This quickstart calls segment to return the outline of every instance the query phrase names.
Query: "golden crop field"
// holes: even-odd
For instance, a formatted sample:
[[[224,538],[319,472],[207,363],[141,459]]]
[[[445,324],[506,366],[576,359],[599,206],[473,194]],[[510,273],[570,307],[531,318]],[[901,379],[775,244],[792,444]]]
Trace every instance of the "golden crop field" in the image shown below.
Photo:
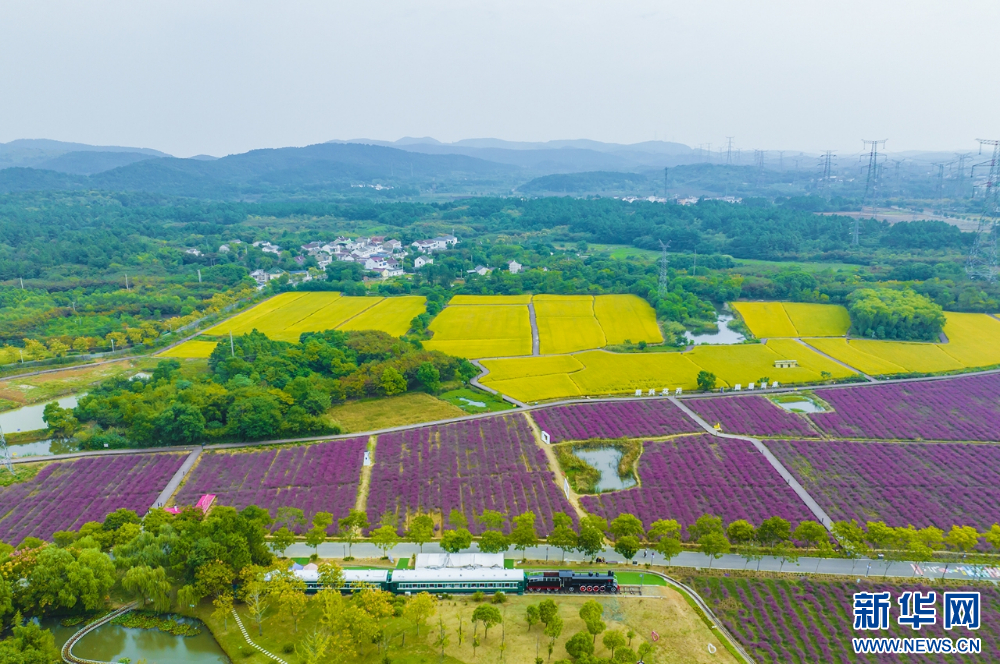
[[[594,298],[590,296],[537,295],[533,300],[539,339],[539,350],[542,355],[560,354],[603,347],[607,344],[604,332],[594,314]]]
[[[904,373],[908,370],[887,360],[860,350],[852,343],[845,339],[835,338],[808,338],[805,342],[836,359],[869,375],[877,375]]]
[[[760,338],[787,337],[797,337],[798,333],[788,316],[781,302],[733,302],[731,306],[739,313],[755,337]]]
[[[943,351],[966,367],[990,366],[1000,363],[1000,320],[985,314],[959,313],[947,312],[944,332],[949,342],[940,346]]]
[[[301,332],[331,329],[344,320],[329,317],[328,311],[335,311],[347,306],[349,309],[355,300],[362,300],[368,298],[344,298],[338,293],[317,292],[304,294],[304,296],[254,321],[254,328],[273,339],[293,342],[297,342]]]
[[[740,384],[745,388],[751,382],[755,383],[764,378],[784,384],[822,381],[821,372],[827,371],[835,378],[846,377],[854,373],[793,340],[785,339],[768,340],[767,344],[719,345],[704,345],[695,347],[689,354],[693,363],[716,375],[719,386],[725,385],[731,387]],[[792,359],[797,361],[798,367],[778,369],[774,366],[775,360]]]
[[[165,351],[157,354],[157,357],[163,357],[189,359],[195,359],[208,358],[215,348],[218,342],[214,341],[204,341],[195,339],[187,341]]]
[[[486,385],[523,402],[529,402],[578,397],[584,394],[569,375],[563,373],[557,374],[519,378],[496,381],[481,381]]]
[[[397,337],[404,335],[409,330],[412,319],[425,311],[426,298],[422,296],[401,296],[382,299],[376,304],[342,323],[337,329],[344,330],[379,330]]]
[[[524,305],[448,305],[436,316],[428,328],[434,333],[433,338],[423,343],[425,348],[467,358],[532,355],[532,339],[528,308]]]
[[[800,337],[841,337],[847,334],[851,325],[849,313],[845,307],[838,305],[784,302],[783,307],[786,314]]]
[[[850,339],[849,344],[861,351],[905,368],[907,372],[937,372],[964,369],[964,365],[959,362],[942,350],[941,344],[930,343],[886,341],[863,339]]]
[[[314,309],[309,315],[298,317],[294,322],[288,321],[285,326],[279,329],[261,330],[271,338],[296,343],[303,332],[314,332],[335,329],[348,320],[373,307],[384,299],[379,297],[342,297],[327,302],[321,307]],[[306,306],[296,307],[292,313],[294,317],[307,310]],[[274,321],[274,328],[280,327],[280,322]],[[280,310],[273,315],[278,316],[282,311]],[[294,305],[299,305],[298,300]]]
[[[677,386],[686,390],[695,389],[697,375],[701,368],[691,361],[689,353],[670,352],[662,353],[628,353],[618,354],[605,351],[590,351],[574,356],[585,365],[585,369],[570,375],[583,393],[591,395],[633,393],[637,389],[655,389],[659,392],[663,389],[669,389],[672,393]]]
[[[628,341],[636,343],[643,341],[650,343],[663,343],[662,333],[657,323],[655,311],[646,301],[635,295],[597,295],[594,301],[594,312],[609,345],[622,344]]]
[[[486,376],[489,381],[497,381],[524,378],[554,374],[566,374],[581,370],[585,367],[574,355],[551,355],[545,356],[518,358],[508,358],[497,360],[485,360],[481,363],[490,373]]]
[[[206,334],[218,336],[228,335],[231,331],[235,336],[249,332],[255,328],[255,321],[264,318],[282,307],[289,306],[297,300],[309,294],[297,292],[287,292],[273,297],[207,330]],[[327,293],[327,295],[335,295],[339,297],[341,293]]]
[[[525,305],[531,302],[532,296],[528,294],[520,295],[456,295],[451,298],[448,305]]]

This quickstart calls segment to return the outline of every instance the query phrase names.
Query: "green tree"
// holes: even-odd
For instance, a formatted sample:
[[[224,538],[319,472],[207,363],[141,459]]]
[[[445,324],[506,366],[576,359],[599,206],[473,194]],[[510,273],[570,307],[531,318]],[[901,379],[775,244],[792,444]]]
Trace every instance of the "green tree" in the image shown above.
[[[625,535],[617,539],[614,545],[614,550],[631,562],[640,549],[641,544],[638,538],[633,535]]]
[[[417,379],[429,393],[436,394],[440,389],[441,385],[440,372],[431,362],[426,362],[421,364],[417,371]]]
[[[314,514],[312,521],[312,527],[306,532],[305,541],[308,546],[312,546],[318,556],[318,546],[326,540],[328,528],[333,522],[334,518],[332,514],[328,512],[319,511]]]
[[[338,520],[339,531],[341,536],[348,544],[348,557],[352,557],[351,548],[354,542],[360,535],[362,530],[369,527],[367,516],[364,511],[351,509],[348,515]]]
[[[475,610],[472,616],[473,622],[481,622],[484,626],[485,633],[484,640],[488,638],[488,630],[492,627],[501,623],[503,620],[501,613],[495,606],[488,604],[481,604]]]
[[[477,519],[482,525],[489,529],[496,530],[501,530],[506,520],[506,515],[498,511],[488,509],[484,509]]]
[[[282,412],[277,400],[271,395],[258,394],[236,399],[228,410],[226,420],[229,424],[230,430],[241,440],[252,440],[274,438],[281,432]]]
[[[553,528],[546,539],[546,543],[561,550],[563,554],[563,561],[565,561],[565,556],[566,552],[576,549],[579,543],[576,532],[569,526],[561,524],[557,524]]]
[[[979,541],[980,535],[978,531],[974,528],[969,526],[952,526],[944,541],[949,547],[962,553],[966,553],[976,547]]]
[[[158,439],[167,444],[174,445],[188,445],[198,443],[204,438],[206,422],[205,418],[197,407],[183,402],[175,402],[160,412],[155,421]]]
[[[469,548],[471,546],[473,538],[471,532],[465,528],[456,528],[458,529],[445,531],[442,535],[441,548],[448,553],[458,553]]]
[[[409,528],[407,532],[407,538],[410,542],[417,543],[422,553],[422,546],[433,538],[434,524],[432,517],[425,514],[419,514],[411,520]]]
[[[671,537],[676,539],[680,539],[681,529],[680,523],[673,519],[662,519],[653,522],[647,534],[647,539],[652,542],[656,542],[665,537]]]
[[[407,388],[407,383],[405,378],[399,371],[392,367],[388,367],[382,372],[380,383],[380,390],[385,396],[390,396],[406,392]]]
[[[561,616],[555,614],[545,623],[545,627],[543,633],[551,639],[548,645],[548,653],[550,659],[553,650],[555,641],[561,634],[564,626],[564,622]]]
[[[729,540],[734,544],[743,546],[748,545],[754,540],[756,533],[754,526],[746,520],[740,519],[732,522],[727,526],[726,532]]]
[[[286,527],[283,526],[276,531],[272,535],[268,546],[276,556],[282,557],[285,550],[295,542],[295,534]]]
[[[170,596],[171,584],[163,567],[152,568],[145,565],[131,567],[122,578],[122,587],[139,601],[140,607],[144,606],[149,602],[155,611],[167,611],[170,607]]]
[[[669,562],[672,558],[677,556],[682,550],[682,546],[680,540],[674,537],[663,537],[655,544],[655,550],[665,558],[665,564],[669,564]]]
[[[577,660],[587,658],[593,655],[594,651],[594,643],[589,632],[578,632],[568,639],[565,645],[565,648],[570,657]]]
[[[791,528],[789,522],[785,519],[776,516],[764,520],[757,529],[757,539],[766,546],[775,546],[780,543],[788,540],[791,536]]]
[[[602,621],[603,612],[603,608],[600,603],[594,600],[589,600],[584,603],[579,612],[580,617],[585,623],[588,633],[592,635],[592,645],[596,643],[596,636],[601,633],[606,629],[606,624]]]
[[[558,607],[552,599],[544,599],[539,604],[539,618],[543,625],[548,625],[552,619],[558,615]]]
[[[227,591],[219,594],[213,601],[213,605],[214,609],[212,614],[212,618],[217,621],[224,621],[224,628],[228,633],[228,619],[232,612],[234,604],[234,600],[232,592]]]
[[[706,514],[699,517],[688,529],[688,534],[691,541],[699,541],[705,534],[714,533],[724,534],[724,529],[721,518],[711,514]]]
[[[797,526],[792,535],[794,539],[813,547],[819,547],[821,542],[825,544],[828,540],[828,534],[826,529],[819,522],[808,520],[804,520]]]
[[[717,379],[715,374],[704,370],[702,370],[697,374],[696,382],[699,389],[706,392],[711,391],[715,388]]]
[[[385,558],[388,556],[388,552],[399,543],[399,537],[394,526],[385,525],[376,529],[369,534],[373,544],[382,551],[382,557]]]
[[[731,547],[729,542],[721,532],[709,532],[701,537],[698,541],[700,551],[704,554],[710,557],[710,568],[713,560],[719,558],[723,555],[729,553]]]
[[[525,619],[528,626],[528,631],[530,632],[532,626],[539,622],[539,609],[537,605],[529,604],[525,610]]]
[[[592,515],[589,515],[580,519],[577,550],[592,559],[603,550],[604,542],[604,532],[607,527],[607,522],[603,518]]]
[[[404,615],[416,626],[416,633],[419,638],[419,627],[424,624],[433,616],[437,609],[437,600],[427,592],[422,592],[410,598],[404,609]]]
[[[609,525],[610,532],[615,539],[625,536],[634,536],[637,538],[642,536],[646,533],[644,527],[640,519],[631,514],[621,513]]]
[[[293,631],[297,632],[297,622],[307,609],[306,586],[304,581],[289,571],[283,570],[279,572],[272,572],[269,581],[271,585],[269,592],[276,599],[279,610],[285,615],[293,620]]]
[[[15,617],[10,636],[0,641],[0,662],[7,664],[50,664],[54,662],[62,661],[59,651],[56,647],[52,633],[32,621],[24,622],[19,612]]]
[[[466,517],[462,512],[456,509],[452,509],[449,513],[448,520],[448,524],[453,528],[468,528],[468,523]]]
[[[107,515],[101,526],[103,531],[116,531],[126,524],[133,524],[137,525],[141,523],[139,516],[132,510],[124,508],[120,508]]]
[[[60,407],[57,402],[52,402],[45,405],[43,412],[43,420],[48,428],[49,435],[56,438],[65,439],[71,438],[78,426],[78,422],[71,409],[65,409]]]
[[[538,539],[534,524],[537,516],[531,511],[527,511],[514,518],[514,525],[509,538],[515,549],[521,551],[523,561],[526,554],[526,548],[538,545]]]
[[[507,551],[510,546],[510,541],[502,532],[494,530],[488,530],[481,533],[479,544],[479,550],[485,553],[499,553]]]
[[[264,570],[255,566],[247,566],[241,572],[241,578],[242,582],[240,590],[241,597],[246,606],[251,618],[258,627],[258,636],[262,636],[262,623],[270,604],[271,599],[270,594],[272,587],[264,578]]]
[[[984,538],[995,551],[1000,551],[1000,524],[995,523],[991,526],[990,530],[984,533]]]
[[[331,635],[317,629],[313,631],[298,641],[295,646],[295,651],[301,660],[303,664],[319,664],[327,662],[333,639]]]
[[[177,596],[177,604],[180,609],[195,608],[204,596],[195,585],[187,584],[178,589]]]
[[[619,630],[609,630],[602,636],[602,642],[605,647],[611,651],[612,659],[614,659],[616,650],[625,646],[626,644],[626,639],[623,633]]]

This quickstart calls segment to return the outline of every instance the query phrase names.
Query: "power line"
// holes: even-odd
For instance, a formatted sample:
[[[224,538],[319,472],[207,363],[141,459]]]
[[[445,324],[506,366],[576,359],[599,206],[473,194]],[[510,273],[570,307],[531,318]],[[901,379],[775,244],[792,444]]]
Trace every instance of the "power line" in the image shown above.
[[[998,260],[997,249],[998,224],[1000,224],[1000,140],[977,139],[981,150],[983,145],[993,146],[993,152],[989,174],[985,185],[984,208],[979,220],[975,239],[966,264],[966,272],[970,279],[979,279],[991,282],[996,281]]]
[[[823,167],[823,174],[821,178],[821,187],[825,189],[829,188],[832,177],[832,166],[835,156],[831,150],[826,150],[821,158],[821,163]],[[796,169],[797,167],[797,160],[796,161]]]
[[[880,144],[884,147],[888,139],[872,140],[861,139],[866,148],[870,145],[868,169],[864,195],[861,207],[861,213],[854,221],[852,233],[852,246],[859,246],[860,221],[864,211],[865,203],[870,202],[872,206],[872,215],[877,214],[880,177],[880,157],[884,158],[884,155],[879,155],[878,149]]]

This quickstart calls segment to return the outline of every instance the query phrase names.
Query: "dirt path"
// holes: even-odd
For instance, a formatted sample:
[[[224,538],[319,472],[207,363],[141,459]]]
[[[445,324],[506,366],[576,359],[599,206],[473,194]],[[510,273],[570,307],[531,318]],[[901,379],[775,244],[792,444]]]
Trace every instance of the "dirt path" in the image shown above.
[[[532,335],[532,356],[540,356],[540,342],[537,324],[536,314],[533,301],[528,303],[529,317]]]
[[[838,364],[843,367],[862,375],[866,380],[873,383],[878,382],[873,377],[843,362],[829,355],[800,338],[794,338],[795,341],[816,353]]]
[[[363,465],[360,478],[358,492],[354,509],[364,512],[366,511],[367,501],[370,488],[371,477],[375,459],[375,452],[377,440],[377,435],[370,435],[367,450],[370,461],[370,465]]]
[[[522,413],[533,432],[533,436],[537,446],[545,453],[548,463],[550,469],[556,478],[563,480],[563,485],[559,487],[566,492],[568,500],[580,519],[588,515],[579,503],[579,495],[566,483],[566,477],[559,464],[554,450],[552,446],[546,444],[542,441],[540,428],[530,415],[530,413]]]

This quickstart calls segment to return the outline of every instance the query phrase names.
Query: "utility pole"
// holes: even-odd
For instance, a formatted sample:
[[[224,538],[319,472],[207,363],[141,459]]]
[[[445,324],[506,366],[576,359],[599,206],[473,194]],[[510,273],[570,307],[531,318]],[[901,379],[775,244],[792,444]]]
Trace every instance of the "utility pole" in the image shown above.
[[[231,330],[230,329],[229,337],[230,335],[231,353],[231,357],[235,357],[233,334]]]
[[[993,147],[993,153],[990,162],[990,171],[985,185],[984,208],[980,217],[973,246],[967,259],[966,272],[970,279],[980,279],[991,283],[997,280],[997,268],[998,262],[997,245],[998,225],[1000,225],[1000,140],[977,139],[981,150],[984,145]]]
[[[202,284],[202,277],[200,269],[197,269],[198,280],[200,284],[201,282]]]
[[[669,240],[665,245],[661,239],[660,244],[662,251],[660,261],[660,269],[658,285],[658,292],[661,297],[666,295],[669,289],[668,276],[668,258],[667,249],[670,244]]]
[[[127,291],[129,291],[130,290],[128,281],[127,272],[125,275],[125,283]]]
[[[869,160],[865,191],[861,207],[861,213],[854,221],[852,233],[852,246],[859,246],[860,218],[864,213],[865,202],[871,201],[873,218],[877,212],[878,203],[880,166],[878,149],[880,144],[884,147],[888,139],[872,140],[862,139],[865,147],[871,146],[869,154]]]
[[[23,279],[22,277],[19,277],[20,284],[21,290],[24,290]]]

